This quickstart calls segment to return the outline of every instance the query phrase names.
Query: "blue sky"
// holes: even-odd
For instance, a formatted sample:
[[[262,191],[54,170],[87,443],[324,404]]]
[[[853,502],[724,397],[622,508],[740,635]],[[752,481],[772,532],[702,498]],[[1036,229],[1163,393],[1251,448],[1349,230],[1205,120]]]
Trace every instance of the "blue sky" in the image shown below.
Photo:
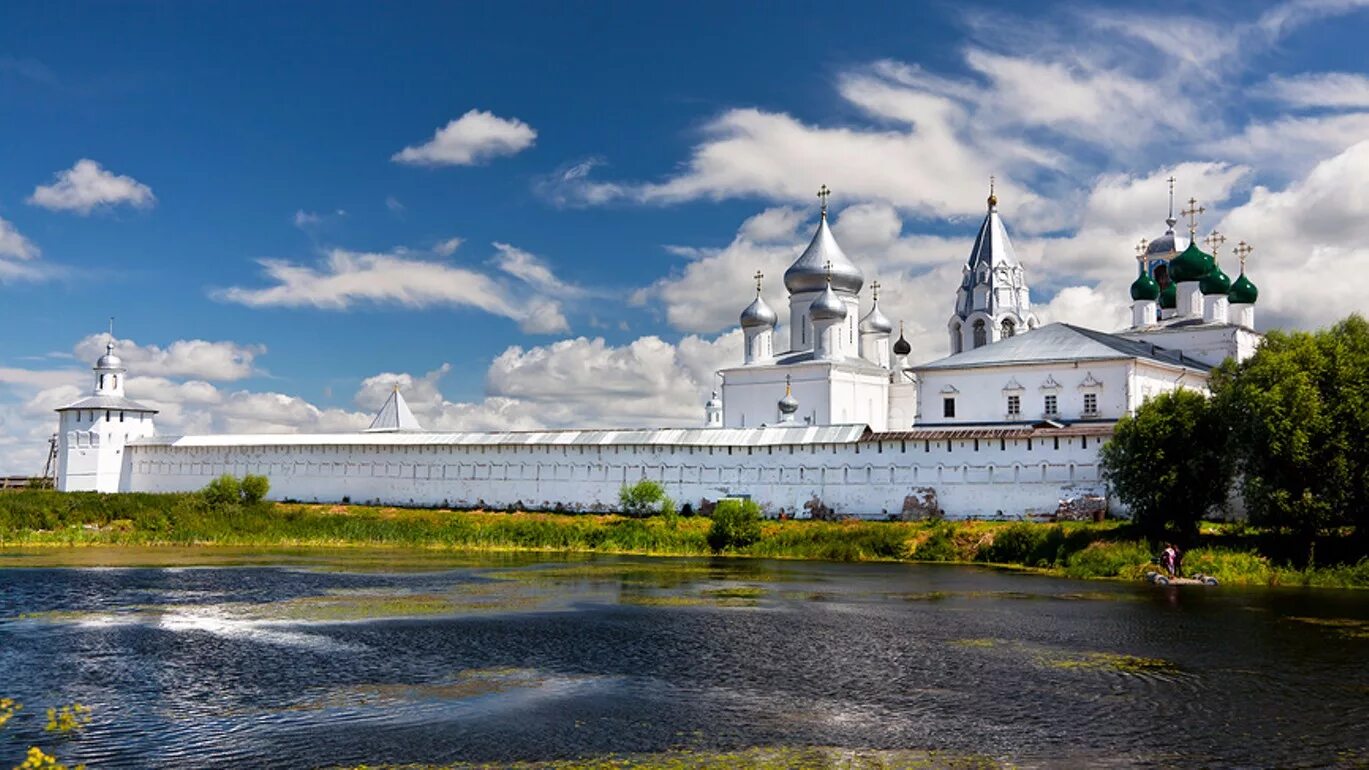
[[[0,471],[28,472],[57,405],[84,388],[89,355],[109,314],[133,367],[130,393],[160,406],[166,430],[317,430],[354,428],[390,382],[404,384],[421,419],[443,428],[691,423],[713,368],[741,354],[732,328],[756,268],[777,278],[812,232],[817,185],[831,184],[836,233],[853,257],[884,284],[890,315],[907,322],[920,359],[941,356],[955,278],[982,211],[988,174],[998,176],[1003,208],[1043,316],[1106,327],[1122,318],[1133,243],[1163,230],[1166,176],[1209,208],[1201,225],[1256,244],[1250,272],[1262,288],[1261,325],[1318,325],[1346,313],[1369,282],[1343,281],[1346,266],[1368,268],[1369,80],[1362,48],[1369,11],[1352,2],[1171,4],[1141,10],[1104,4],[558,4],[6,4],[0,14],[0,318],[12,331],[0,355]],[[784,301],[777,279],[766,296]]]

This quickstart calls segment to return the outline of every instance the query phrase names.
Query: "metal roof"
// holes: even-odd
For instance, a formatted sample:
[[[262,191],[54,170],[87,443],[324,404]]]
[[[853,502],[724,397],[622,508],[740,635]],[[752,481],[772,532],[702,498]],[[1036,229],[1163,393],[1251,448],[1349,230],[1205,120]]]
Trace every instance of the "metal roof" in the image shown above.
[[[703,428],[494,432],[435,432],[307,434],[267,434],[158,436],[130,441],[129,446],[205,447],[354,446],[670,446],[731,447],[855,443],[868,434],[866,425],[836,425],[832,426],[781,426],[754,428]]]
[[[1105,437],[1113,434],[1115,422],[1095,423],[1091,422],[1051,427],[1030,424],[997,426],[991,425],[956,427],[935,427],[921,428],[904,431],[889,431],[869,434],[866,441],[935,441],[969,439],[1080,437]]]
[[[1212,367],[1176,351],[1064,323],[1053,323],[997,342],[913,367],[914,371],[938,370],[1038,363],[1134,358],[1206,372]]]
[[[157,413],[157,409],[142,404],[123,397],[115,396],[90,396],[56,409],[58,412],[71,410],[86,409],[96,409],[134,411]]]
[[[416,419],[396,386],[387,400],[375,416],[366,432],[420,432],[424,430]]]

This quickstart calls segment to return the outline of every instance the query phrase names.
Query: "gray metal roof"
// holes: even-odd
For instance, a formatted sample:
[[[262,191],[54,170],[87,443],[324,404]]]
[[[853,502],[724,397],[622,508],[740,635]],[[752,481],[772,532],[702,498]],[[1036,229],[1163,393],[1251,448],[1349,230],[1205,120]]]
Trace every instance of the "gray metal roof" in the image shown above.
[[[420,432],[424,430],[416,419],[396,386],[387,400],[375,416],[366,432]]]
[[[866,441],[892,441],[897,440],[920,441],[928,440],[933,441],[972,439],[1076,437],[1082,436],[1095,437],[1106,437],[1113,434],[1115,422],[1091,422],[1053,427],[1027,423],[1014,425],[989,425],[935,428],[931,427],[873,433],[866,437]]]
[[[366,433],[314,434],[271,434],[160,436],[130,441],[131,446],[209,447],[350,446],[669,446],[734,447],[855,443],[869,432],[864,424],[828,426],[780,426],[756,428],[705,428],[488,432]]]
[[[854,294],[859,292],[864,282],[863,272],[843,252],[831,233],[824,210],[817,230],[807,249],[784,273],[784,284],[791,294],[816,291],[821,291],[828,286],[828,264],[830,261],[831,288]]]
[[[57,412],[81,409],[138,411],[142,412],[157,413],[159,410],[123,397],[113,396],[90,396],[56,409]]]
[[[1213,367],[1179,353],[1150,344],[1133,341],[1119,336],[1062,323],[1053,323],[1000,341],[914,367],[914,371],[930,371],[950,369],[1085,360],[1114,360],[1122,358],[1136,358],[1206,372]]]

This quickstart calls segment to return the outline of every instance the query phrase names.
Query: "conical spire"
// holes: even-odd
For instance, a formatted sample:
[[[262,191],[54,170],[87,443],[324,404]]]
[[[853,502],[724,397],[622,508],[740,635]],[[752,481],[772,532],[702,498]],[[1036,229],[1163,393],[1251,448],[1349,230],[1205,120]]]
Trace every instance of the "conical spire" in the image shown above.
[[[827,279],[829,272],[827,268],[830,262],[831,288],[838,291],[854,294],[859,292],[864,282],[863,273],[844,253],[831,232],[826,215],[826,196],[831,192],[824,186],[820,196],[823,201],[820,222],[811,242],[804,252],[784,273],[784,283],[790,294],[806,292],[821,291],[829,285]]]
[[[391,395],[375,416],[370,426],[365,432],[420,432],[424,430],[418,422],[408,406],[397,384],[393,388]]]

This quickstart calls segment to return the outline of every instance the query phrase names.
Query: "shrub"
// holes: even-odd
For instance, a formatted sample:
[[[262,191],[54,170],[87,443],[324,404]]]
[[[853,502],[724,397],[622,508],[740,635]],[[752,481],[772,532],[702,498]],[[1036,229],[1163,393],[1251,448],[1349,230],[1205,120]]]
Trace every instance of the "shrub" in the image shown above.
[[[1144,543],[1135,541],[1113,542],[1097,541],[1066,558],[1065,575],[1074,578],[1114,577],[1134,578],[1142,576],[1151,566],[1151,553]]]
[[[667,496],[664,488],[660,483],[647,479],[643,479],[632,485],[623,485],[619,492],[620,506],[624,514],[638,516],[646,516],[660,513],[671,514],[675,513],[675,503]]]
[[[976,553],[976,560],[1004,564],[1022,564],[1032,566],[1043,566],[1037,563],[1042,560],[1050,528],[1026,522],[1019,522],[1004,528],[994,534],[992,541],[979,548]]]
[[[201,493],[207,503],[212,507],[218,509],[225,508],[236,505],[240,502],[242,495],[241,482],[236,478],[228,473],[217,478],[204,487]]]
[[[262,501],[270,491],[270,481],[266,476],[248,474],[244,477],[241,483],[241,498],[243,502],[250,505]]]
[[[941,562],[956,561],[960,559],[954,539],[955,525],[940,523],[933,527],[929,536],[922,543],[918,544],[912,554],[914,560]]]
[[[760,508],[753,500],[729,498],[719,501],[713,510],[711,526],[707,536],[708,545],[717,554],[726,549],[738,549],[747,547],[760,540],[761,533]]]

